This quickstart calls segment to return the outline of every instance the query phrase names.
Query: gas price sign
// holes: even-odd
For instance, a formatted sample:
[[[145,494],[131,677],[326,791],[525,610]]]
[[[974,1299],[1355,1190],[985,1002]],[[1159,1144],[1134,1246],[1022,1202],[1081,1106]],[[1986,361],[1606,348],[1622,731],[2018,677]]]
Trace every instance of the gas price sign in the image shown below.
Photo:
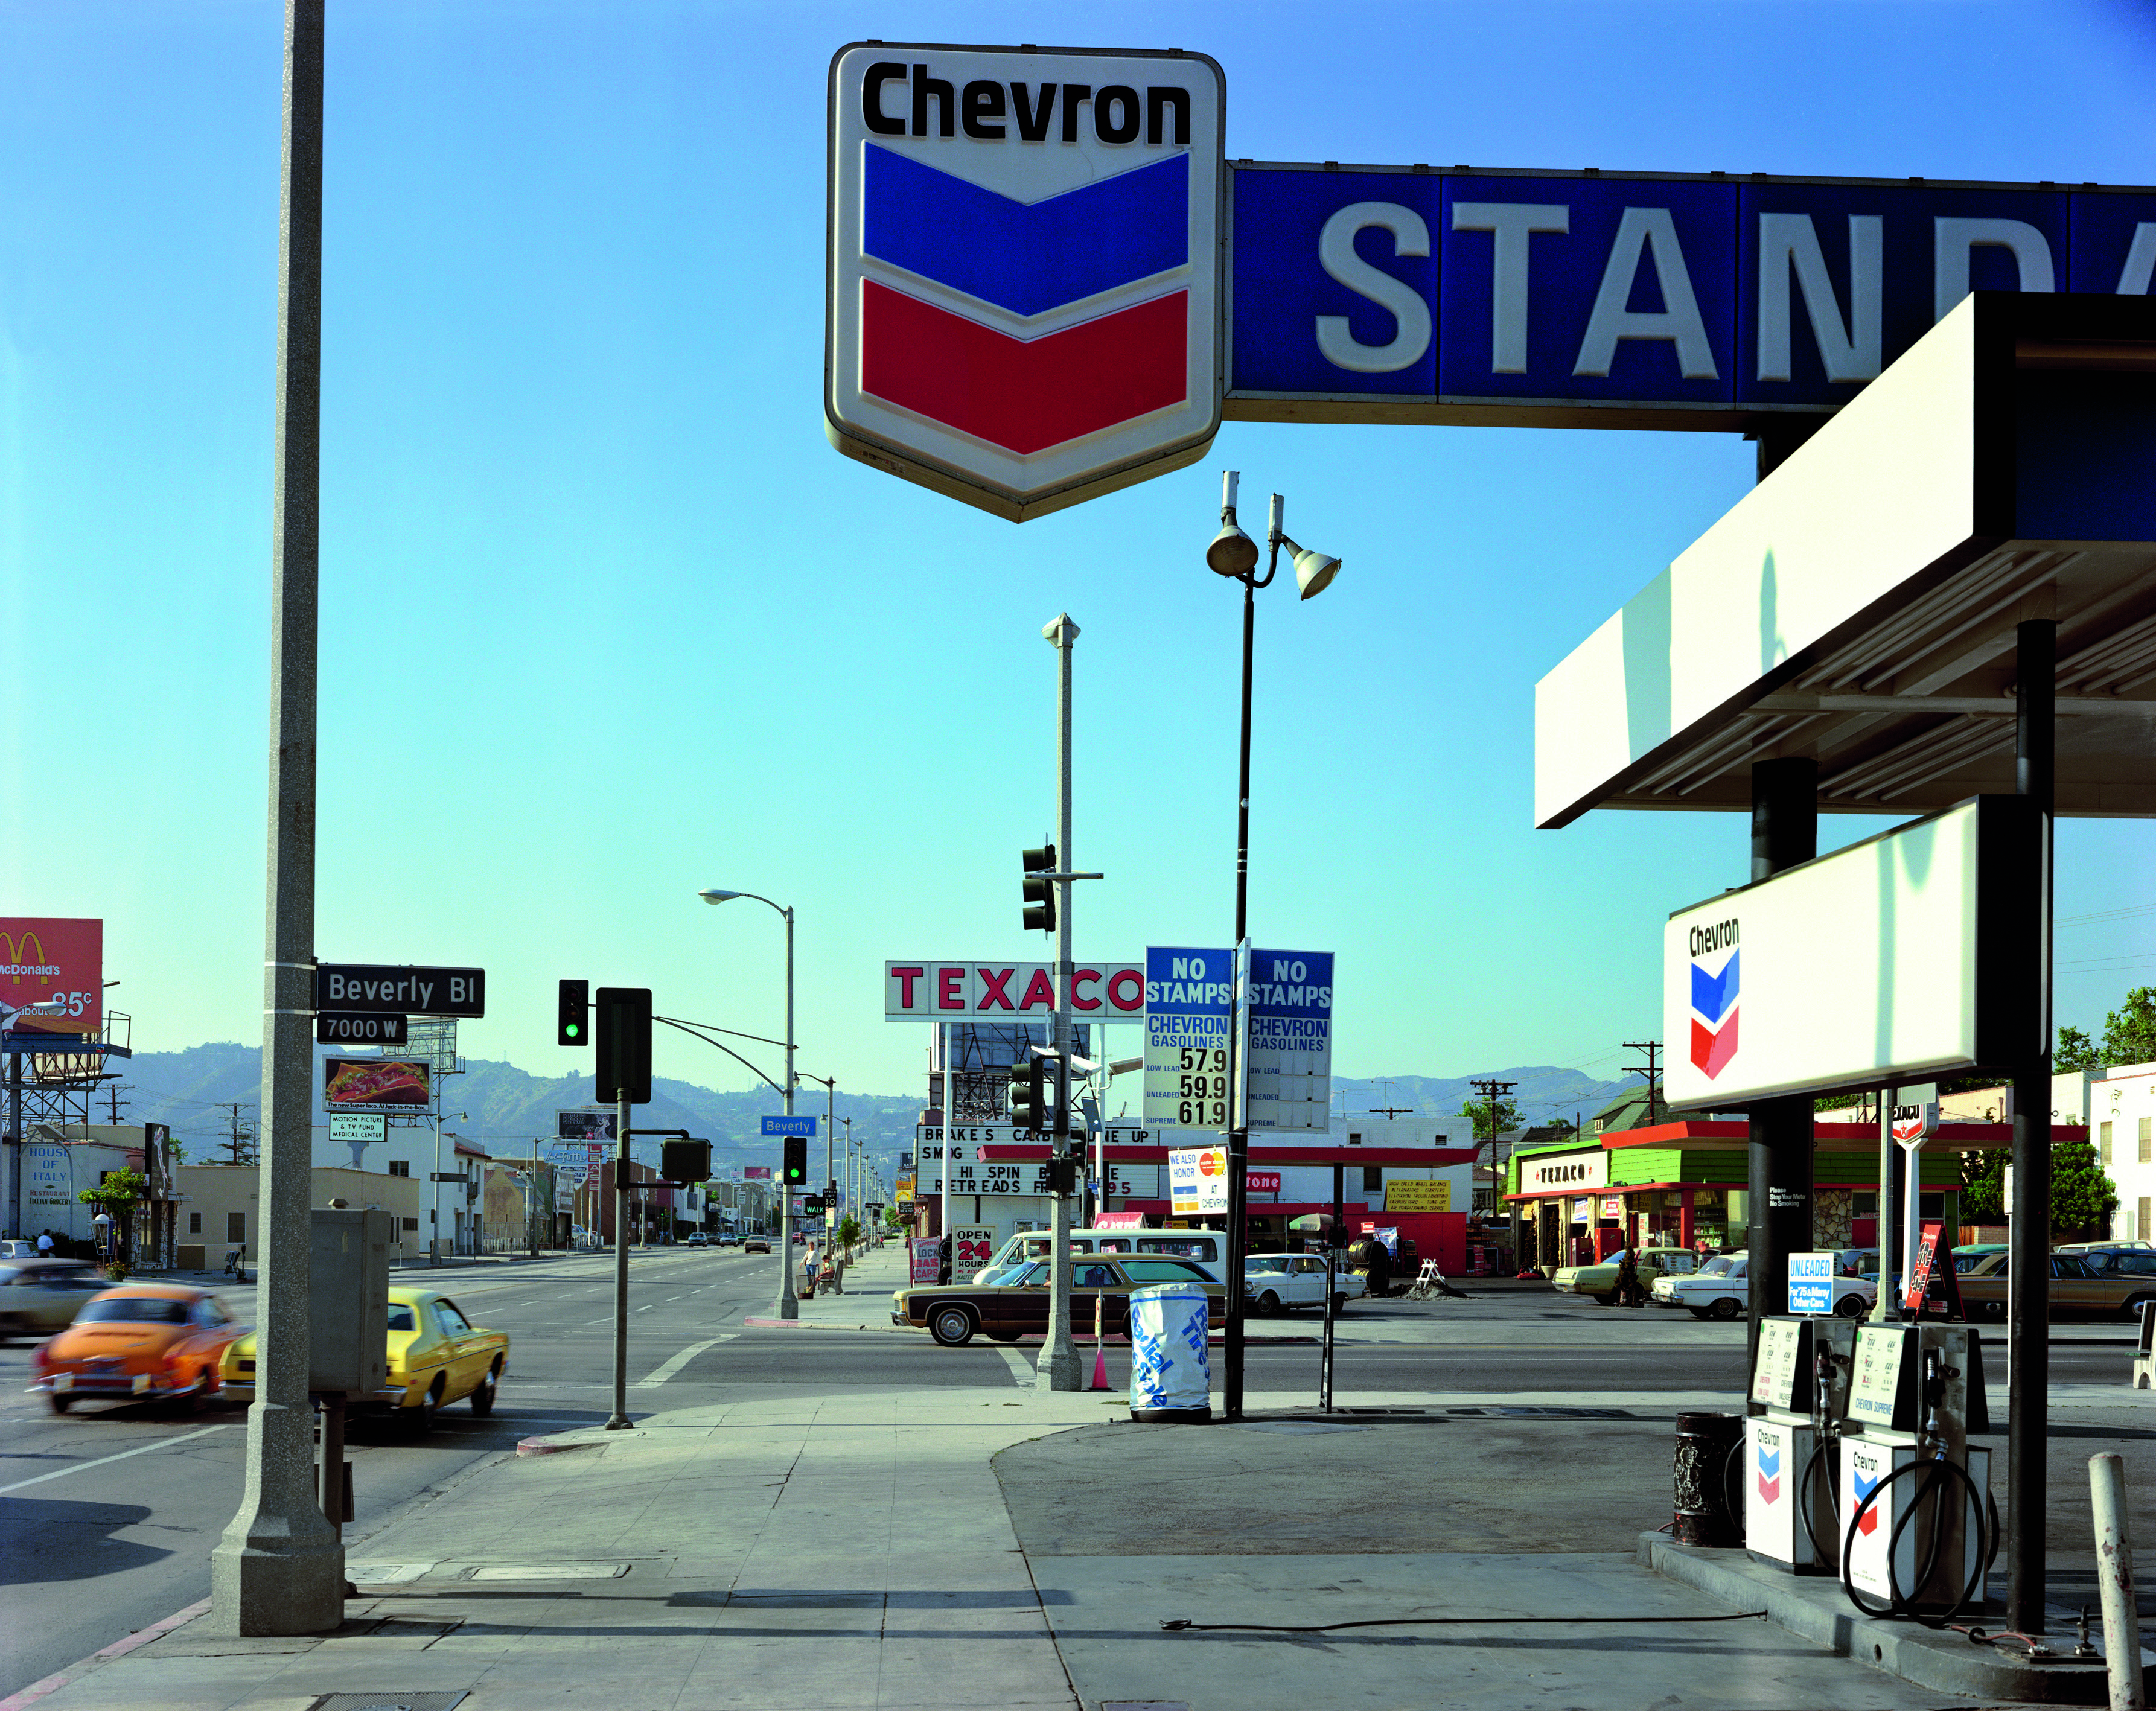
[[[1226,949],[1147,948],[1143,1083],[1144,1116],[1147,1127],[1224,1130],[1229,1126],[1229,1048],[1233,990],[1232,955]]]

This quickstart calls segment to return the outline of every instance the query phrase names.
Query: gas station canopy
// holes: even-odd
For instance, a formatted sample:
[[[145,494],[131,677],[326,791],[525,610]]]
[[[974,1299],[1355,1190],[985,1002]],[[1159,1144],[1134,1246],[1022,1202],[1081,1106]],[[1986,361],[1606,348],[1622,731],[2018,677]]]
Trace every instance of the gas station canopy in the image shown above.
[[[1537,690],[1536,823],[1553,829],[1592,808],[1745,809],[1752,805],[1750,763],[1788,756],[1817,759],[1820,811],[1915,816],[2015,786],[2014,653],[2020,622],[2056,620],[2056,812],[2068,816],[2156,816],[2156,299],[1979,292],[1965,299],[1539,683]]]

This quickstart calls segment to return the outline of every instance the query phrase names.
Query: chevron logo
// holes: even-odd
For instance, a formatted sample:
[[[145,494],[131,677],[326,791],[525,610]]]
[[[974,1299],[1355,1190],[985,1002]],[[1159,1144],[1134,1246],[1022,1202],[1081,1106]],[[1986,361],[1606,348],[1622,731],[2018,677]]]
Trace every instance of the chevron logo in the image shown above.
[[[1732,949],[1720,968],[1711,971],[1697,956],[1691,964],[1691,1021],[1690,1059],[1710,1079],[1716,1078],[1735,1055],[1738,1043],[1738,998],[1740,951]]]
[[[1857,1530],[1861,1535],[1869,1536],[1878,1524],[1883,1505],[1875,1503],[1863,1513],[1857,1522]],[[1876,1477],[1867,1480],[1861,1473],[1851,1471],[1855,1498],[1860,1504],[1876,1489],[1881,1480]]]
[[[1758,1488],[1763,1502],[1771,1504],[1778,1501],[1781,1488],[1779,1473],[1782,1457],[1779,1447],[1770,1452],[1763,1442],[1758,1449]]]
[[[834,60],[828,424],[840,450],[1019,520],[1173,467],[1199,453],[1218,425],[1219,180],[1224,90],[1217,67],[1199,55],[1075,54],[861,44]]]

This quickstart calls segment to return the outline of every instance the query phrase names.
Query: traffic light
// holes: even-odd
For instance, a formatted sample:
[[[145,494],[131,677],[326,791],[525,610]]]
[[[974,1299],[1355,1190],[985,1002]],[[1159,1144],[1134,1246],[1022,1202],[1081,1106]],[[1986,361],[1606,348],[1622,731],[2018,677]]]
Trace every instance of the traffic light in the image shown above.
[[[589,1026],[589,984],[587,981],[562,979],[557,985],[557,1044],[566,1047],[582,1048],[590,1043]]]
[[[788,1136],[783,1138],[783,1181],[790,1188],[804,1186],[808,1179],[808,1138],[804,1136]]]
[[[651,1098],[651,994],[649,989],[600,988],[596,996],[596,1100],[604,1104],[625,1099],[631,1104],[649,1104]]]
[[[703,1140],[665,1140],[661,1151],[661,1180],[700,1185],[711,1176],[711,1142]]]
[[[1040,1133],[1046,1130],[1047,1118],[1043,1061],[1029,1055],[1025,1060],[1010,1068],[1009,1109],[1011,1119],[1015,1128]]]
[[[1054,881],[1028,877],[1022,883],[1024,904],[1023,919],[1024,930],[1053,932],[1058,925]],[[1057,871],[1057,852],[1055,844],[1025,850],[1022,853],[1022,868],[1026,875]]]
[[[1077,1191],[1077,1173],[1079,1160],[1070,1155],[1059,1155],[1051,1156],[1046,1162],[1045,1171],[1050,1193],[1056,1195],[1070,1195]]]

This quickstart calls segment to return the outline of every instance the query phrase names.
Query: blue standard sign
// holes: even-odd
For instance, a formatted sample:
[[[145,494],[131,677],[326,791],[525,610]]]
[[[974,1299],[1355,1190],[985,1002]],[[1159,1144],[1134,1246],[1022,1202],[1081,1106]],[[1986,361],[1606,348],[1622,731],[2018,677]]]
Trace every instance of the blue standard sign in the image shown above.
[[[1972,289],[2148,295],[2156,270],[2156,190],[1887,181],[1326,166],[1240,161],[1229,166],[1228,418],[1705,428],[1756,428],[1772,412],[1821,414],[1839,408]]]

